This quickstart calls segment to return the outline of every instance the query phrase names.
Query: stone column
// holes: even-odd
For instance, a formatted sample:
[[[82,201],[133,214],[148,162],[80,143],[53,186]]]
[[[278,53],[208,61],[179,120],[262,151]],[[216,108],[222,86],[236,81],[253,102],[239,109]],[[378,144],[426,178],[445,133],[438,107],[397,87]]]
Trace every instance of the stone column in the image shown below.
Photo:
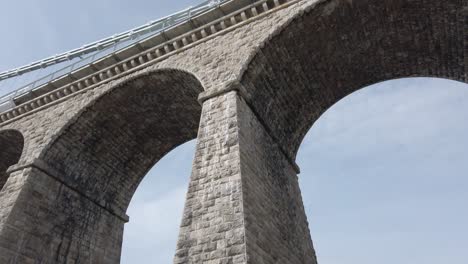
[[[10,168],[8,181],[0,193],[1,204],[0,213],[0,263],[119,263],[120,259],[123,230],[124,224],[127,220],[126,216],[113,212],[60,181],[58,177],[42,163],[37,160],[35,162],[24,166]]]
[[[316,260],[299,189],[295,166],[270,136],[260,120],[236,90],[230,90],[202,96],[204,101],[195,158],[174,263],[234,263],[269,264],[273,263],[290,264],[315,264]]]

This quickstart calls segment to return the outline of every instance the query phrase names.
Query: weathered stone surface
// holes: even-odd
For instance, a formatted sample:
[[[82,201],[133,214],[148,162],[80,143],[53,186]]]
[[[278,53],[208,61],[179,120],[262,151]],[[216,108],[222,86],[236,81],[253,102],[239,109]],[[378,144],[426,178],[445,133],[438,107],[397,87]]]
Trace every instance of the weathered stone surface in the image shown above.
[[[174,147],[198,136],[197,151],[175,261],[181,263],[316,263],[298,186],[294,159],[302,138],[313,123],[326,109],[345,96],[367,85],[389,79],[413,76],[441,77],[467,82],[468,42],[468,2],[464,0],[431,1],[427,0],[302,0],[176,54],[156,64],[94,88],[81,91],[69,98],[0,125],[0,183],[4,185],[0,192],[0,263],[118,263],[126,209],[135,189],[150,167]],[[197,101],[200,93],[203,110]]]
[[[238,129],[239,137],[240,167],[242,182],[242,194],[243,198],[246,240],[246,247],[249,263],[263,264],[274,263],[288,263],[292,264],[317,263],[304,210],[295,167],[261,123],[244,100],[238,100],[238,110],[239,122]]]
[[[363,87],[383,81],[406,77],[435,77],[451,79],[463,82],[468,82],[466,54],[468,29],[466,24],[468,0],[433,1],[427,0],[363,0],[355,1],[333,0],[331,1],[320,1],[316,4],[305,7],[304,14],[297,17],[275,34],[255,55],[240,81],[244,87],[249,101],[284,148],[293,159],[305,134],[322,113],[342,98]]]
[[[225,94],[204,101],[192,174],[188,192],[176,255],[174,263],[288,263],[295,264],[316,262],[299,188],[295,169],[270,137],[249,107],[238,95],[236,91],[231,91]]]
[[[120,82],[115,86],[106,87],[97,94],[83,94],[74,118],[64,114],[55,121],[46,119],[47,124],[62,124],[63,128],[57,128],[59,135],[50,135],[46,132],[40,136],[53,138],[40,138],[42,143],[35,146],[45,148],[39,157],[27,159],[10,168],[11,175],[8,183],[0,194],[2,201],[13,200],[10,204],[1,202],[3,230],[9,230],[4,237],[0,234],[0,245],[15,243],[6,248],[11,251],[11,255],[5,255],[11,262],[14,256],[20,255],[35,260],[40,259],[49,263],[71,261],[82,263],[119,263],[123,227],[127,219],[125,212],[132,196],[146,172],[163,156],[173,148],[195,137],[197,132],[201,108],[196,99],[202,88],[198,81],[190,74],[174,70],[141,74],[138,78],[130,78]],[[53,144],[42,146],[49,140],[53,140]],[[61,118],[66,118],[70,124],[66,125]],[[12,233],[17,239],[11,238]],[[35,246],[28,246],[32,242]]]
[[[242,187],[241,173],[239,164],[238,110],[236,93],[234,91],[225,95],[210,99],[203,104],[202,117],[199,129],[197,146],[193,166],[193,170],[188,190],[177,250],[174,263],[245,263],[246,258],[245,251],[245,236],[243,212]]]
[[[33,167],[12,173],[11,178],[22,183],[21,192],[12,192],[16,195],[14,205],[8,216],[8,222],[2,226],[0,241],[0,263],[118,263],[120,258],[121,240],[123,233],[123,221],[88,199],[84,198],[82,194],[65,186],[42,169]]]
[[[0,190],[4,185],[8,178],[7,169],[11,166],[17,164],[21,156],[24,145],[24,141],[23,137],[19,131],[13,130],[6,130],[0,132],[0,148],[1,152],[0,167]]]

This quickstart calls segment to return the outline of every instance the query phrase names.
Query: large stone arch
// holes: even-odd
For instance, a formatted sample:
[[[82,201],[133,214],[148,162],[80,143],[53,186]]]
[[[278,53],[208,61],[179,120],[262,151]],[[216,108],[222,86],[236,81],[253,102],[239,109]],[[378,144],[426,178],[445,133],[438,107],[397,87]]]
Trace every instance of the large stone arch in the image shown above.
[[[196,137],[202,107],[197,103],[197,96],[203,89],[197,78],[189,73],[177,70],[158,70],[139,75],[123,82],[103,94],[85,108],[64,127],[55,140],[48,145],[40,156],[40,160],[63,181],[72,188],[83,191],[86,196],[97,201],[110,210],[120,214],[124,213],[138,185],[149,169],[168,152],[179,145]]]
[[[32,262],[63,263],[69,261],[80,263],[119,263],[122,243],[124,225],[128,220],[126,209],[138,185],[147,172],[158,160],[175,147],[196,137],[202,109],[196,98],[203,88],[195,76],[187,72],[169,69],[139,73],[114,83],[99,93],[81,97],[76,103],[81,109],[74,109],[64,125],[57,121],[61,128],[51,131],[49,143],[41,146],[39,155],[30,163],[14,166],[9,171],[10,177],[15,179],[8,191],[8,201],[0,211],[3,215],[3,223],[0,227],[0,241],[4,250],[0,257],[3,262],[21,263]]]
[[[382,1],[370,0],[349,1],[341,0],[325,0],[312,3],[276,31],[257,51],[245,69],[241,81],[248,102],[291,159],[295,159],[298,148],[305,134],[322,113],[339,100],[360,88],[386,80],[405,77],[437,77],[466,82],[468,78],[466,64],[467,60],[466,39],[468,32],[466,25],[466,19],[468,12],[468,2],[461,0],[438,1],[420,0],[386,0]]]
[[[2,189],[6,182],[8,178],[8,168],[18,163],[21,157],[24,147],[24,137],[19,131],[15,130],[4,130],[0,132],[0,190]]]

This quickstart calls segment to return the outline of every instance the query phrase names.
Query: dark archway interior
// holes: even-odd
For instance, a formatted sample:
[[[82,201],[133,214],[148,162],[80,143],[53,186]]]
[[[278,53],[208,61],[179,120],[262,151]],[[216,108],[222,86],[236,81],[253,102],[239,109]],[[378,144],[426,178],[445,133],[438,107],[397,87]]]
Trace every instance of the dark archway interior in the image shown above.
[[[0,189],[2,189],[6,182],[8,178],[7,170],[11,166],[19,162],[24,146],[24,139],[21,133],[15,130],[7,130],[5,131],[0,131]]]
[[[253,59],[241,81],[249,94],[251,105],[280,142],[284,149],[294,158],[305,134],[322,113],[339,100],[355,91],[368,85],[387,80],[405,77],[438,77],[466,82],[466,38],[467,33],[466,18],[468,2],[464,0],[433,1],[429,0],[365,0],[357,1],[330,0],[321,2],[303,15],[295,19],[281,32],[270,40]]]
[[[68,185],[85,192],[87,196],[118,212],[125,212],[130,201],[138,185],[149,169],[161,158],[172,149],[183,143],[196,137],[201,110],[201,106],[197,103],[197,96],[203,90],[201,85],[195,77],[187,73],[179,71],[159,71],[138,77],[114,88],[99,98],[94,104],[90,106],[70,125],[44,154],[43,160],[59,174]]]

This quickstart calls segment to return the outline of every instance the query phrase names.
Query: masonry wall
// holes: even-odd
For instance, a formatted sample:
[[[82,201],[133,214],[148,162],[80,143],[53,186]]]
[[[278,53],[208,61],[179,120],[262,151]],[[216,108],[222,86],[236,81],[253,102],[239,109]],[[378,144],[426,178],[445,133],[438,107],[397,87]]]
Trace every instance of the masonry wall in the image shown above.
[[[192,176],[187,196],[176,255],[174,263],[245,263],[260,264],[274,263],[295,264],[316,263],[315,256],[294,168],[262,126],[257,118],[247,105],[239,96],[235,90],[204,101]]]
[[[17,163],[21,157],[24,145],[24,140],[20,132],[15,130],[8,130],[6,131],[0,131],[0,149],[1,153],[0,164],[0,190],[4,185],[8,179],[8,175],[7,171],[9,167]]]
[[[136,188],[151,166],[174,147],[195,137],[201,108],[196,99],[202,88],[193,76],[179,71],[161,71],[145,74],[115,87],[107,87],[102,97],[93,93],[85,94],[71,105],[70,112],[78,111],[69,121],[68,125],[63,124],[68,116],[51,110],[43,127],[38,127],[37,141],[42,143],[32,146],[44,155],[37,157],[28,157],[28,163],[22,162],[8,169],[9,179],[1,194],[0,250],[5,250],[4,258],[16,264],[20,256],[25,262],[44,261],[48,263],[119,263],[124,223],[128,221],[125,211]],[[49,141],[55,142],[44,150],[42,144]],[[36,126],[38,120],[24,120]],[[55,123],[52,116],[57,114]],[[61,130],[56,136],[55,129]],[[95,95],[97,100],[91,101]]]
[[[447,0],[443,1],[421,0],[363,0],[355,1],[335,0],[318,1],[305,8],[303,15],[295,17],[282,31],[278,31],[254,56],[243,76],[241,82],[248,94],[249,101],[293,159],[305,135],[315,121],[331,106],[346,96],[369,85],[398,78],[413,77],[435,77],[467,82],[468,70],[467,44],[468,28],[466,21],[468,9],[468,0]],[[315,1],[302,1],[309,4]]]
[[[221,96],[216,97],[204,102],[198,135],[195,158],[186,201],[174,263],[246,263],[244,226],[243,211],[241,174],[239,164],[238,121],[236,101],[237,97],[235,91]]]
[[[2,225],[2,236],[0,236],[0,263],[119,263],[124,221],[113,215],[79,193],[75,190],[70,189],[55,179],[43,168],[32,167],[16,171],[10,176],[8,188],[1,191],[3,196],[4,192],[13,191],[15,195],[13,209],[9,212],[8,218],[15,221],[8,221]],[[14,190],[16,185],[21,186],[20,193]],[[2,206],[6,204],[3,200]]]
[[[287,158],[276,142],[270,136],[260,121],[243,99],[238,101],[240,157],[246,238],[246,244],[248,259],[248,263],[263,264],[275,263],[300,264],[311,264],[316,263],[316,259],[300,192],[295,167]]]

